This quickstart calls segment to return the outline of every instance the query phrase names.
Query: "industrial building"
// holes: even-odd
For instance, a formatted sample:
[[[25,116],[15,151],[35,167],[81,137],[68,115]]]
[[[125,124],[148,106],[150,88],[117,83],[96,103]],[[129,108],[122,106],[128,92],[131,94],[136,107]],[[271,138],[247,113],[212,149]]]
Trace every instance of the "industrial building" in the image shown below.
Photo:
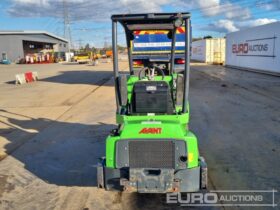
[[[69,44],[67,40],[63,38],[57,36],[45,31],[0,31],[0,60],[9,60],[12,62],[24,62],[29,63],[49,61],[54,58],[55,54],[59,56],[64,56],[65,52],[68,52],[69,48]]]

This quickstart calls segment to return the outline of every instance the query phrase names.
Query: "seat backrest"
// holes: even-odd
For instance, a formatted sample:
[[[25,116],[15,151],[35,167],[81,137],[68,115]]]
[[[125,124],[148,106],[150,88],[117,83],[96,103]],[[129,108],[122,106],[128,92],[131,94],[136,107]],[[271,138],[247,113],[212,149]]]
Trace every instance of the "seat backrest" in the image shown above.
[[[170,88],[167,82],[163,81],[139,81],[134,84],[132,96],[132,112],[136,114],[153,113],[169,114],[173,114],[174,112],[173,100],[172,100]]]

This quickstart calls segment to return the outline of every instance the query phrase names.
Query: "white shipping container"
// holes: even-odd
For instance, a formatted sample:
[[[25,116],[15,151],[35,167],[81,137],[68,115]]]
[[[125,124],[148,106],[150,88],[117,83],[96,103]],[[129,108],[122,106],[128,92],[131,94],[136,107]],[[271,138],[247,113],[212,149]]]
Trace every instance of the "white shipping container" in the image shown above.
[[[226,41],[226,65],[228,66],[251,70],[257,70],[270,73],[276,74],[280,74],[280,21],[273,23],[255,27],[240,31],[227,34]]]
[[[199,40],[194,42],[192,42],[192,50],[191,59],[194,60],[205,62],[206,62],[206,41],[204,38],[203,40]]]
[[[225,39],[223,38],[214,38],[212,39],[205,39],[192,42],[192,52],[191,59],[194,60],[203,62],[208,63],[220,64],[224,64],[225,60]]]

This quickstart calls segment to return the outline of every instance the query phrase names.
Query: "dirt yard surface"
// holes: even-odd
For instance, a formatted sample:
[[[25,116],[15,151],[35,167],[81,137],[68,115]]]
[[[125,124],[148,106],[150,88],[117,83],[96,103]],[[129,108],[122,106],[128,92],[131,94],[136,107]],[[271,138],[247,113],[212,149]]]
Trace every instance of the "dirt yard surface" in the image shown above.
[[[0,66],[0,209],[42,210],[53,209],[60,210],[125,209],[201,209],[167,205],[163,195],[108,192],[96,188],[96,171],[95,167],[99,157],[104,156],[105,145],[104,141],[109,131],[115,128],[115,102],[111,63],[101,63],[97,66],[52,64],[48,65],[22,65]],[[224,68],[224,67],[199,64],[192,64],[190,94],[191,112],[190,129],[195,132],[199,139],[200,151],[207,161],[209,169],[210,190],[266,190],[279,189],[280,183],[280,104],[280,78],[261,74]],[[34,83],[17,86],[13,84],[14,75],[27,71],[38,71],[40,80]],[[127,69],[127,63],[121,62],[119,67],[123,70]],[[210,209],[227,209],[227,207],[214,207]],[[279,192],[275,198],[279,205]],[[267,202],[271,202],[267,196]]]

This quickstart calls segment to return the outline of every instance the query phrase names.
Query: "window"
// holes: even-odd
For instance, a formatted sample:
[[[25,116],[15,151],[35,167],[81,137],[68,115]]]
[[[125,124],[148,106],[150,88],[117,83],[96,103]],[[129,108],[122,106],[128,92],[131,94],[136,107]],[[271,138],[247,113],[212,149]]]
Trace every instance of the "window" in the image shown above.
[[[64,44],[64,47],[66,47],[66,44]]]
[[[62,47],[62,44],[60,42],[59,46]]]

